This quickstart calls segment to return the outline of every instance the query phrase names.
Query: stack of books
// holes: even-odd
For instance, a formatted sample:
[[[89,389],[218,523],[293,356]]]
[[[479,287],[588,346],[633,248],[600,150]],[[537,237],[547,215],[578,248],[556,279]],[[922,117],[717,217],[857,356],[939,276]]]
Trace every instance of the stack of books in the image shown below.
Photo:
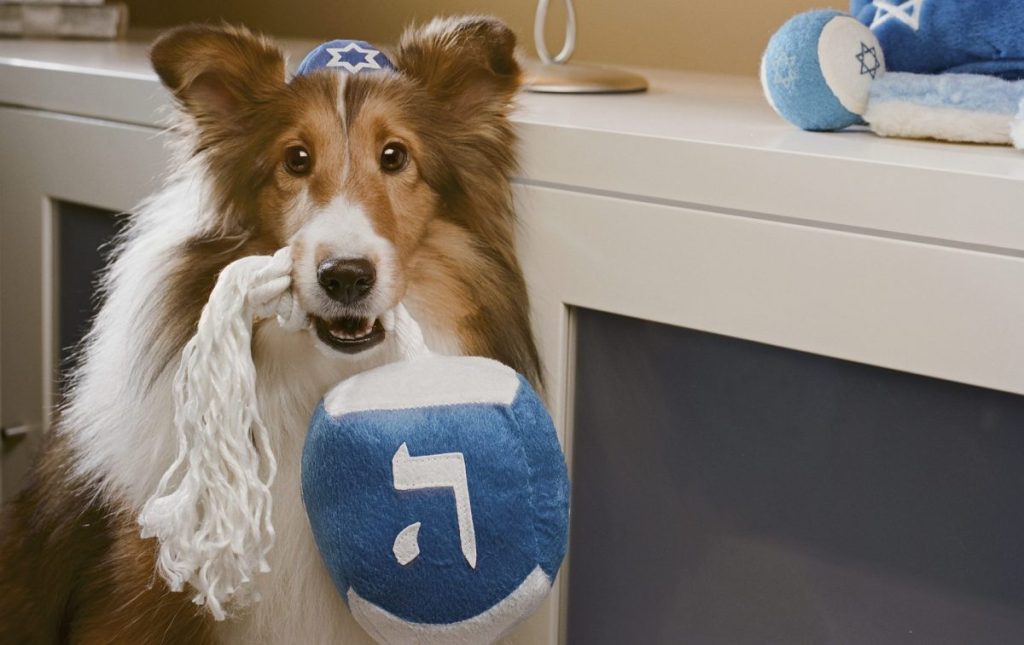
[[[124,36],[128,21],[128,10],[125,4],[104,4],[104,0],[0,0],[0,37],[70,38],[93,39],[116,39]]]

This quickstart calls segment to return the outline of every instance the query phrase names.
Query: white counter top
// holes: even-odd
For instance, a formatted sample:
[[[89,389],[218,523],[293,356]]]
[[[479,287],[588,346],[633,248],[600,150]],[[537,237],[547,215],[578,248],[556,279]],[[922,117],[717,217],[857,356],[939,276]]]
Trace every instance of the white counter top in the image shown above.
[[[866,132],[806,133],[786,124],[768,108],[755,79],[645,69],[652,86],[647,94],[562,96],[523,94],[517,118],[523,138],[523,182],[704,209],[733,215],[779,220],[1016,255],[1024,253],[1024,153],[1007,148],[884,139]],[[0,103],[157,128],[169,98],[148,66],[146,36],[123,42],[0,40]],[[293,66],[314,43],[310,41],[283,41]]]

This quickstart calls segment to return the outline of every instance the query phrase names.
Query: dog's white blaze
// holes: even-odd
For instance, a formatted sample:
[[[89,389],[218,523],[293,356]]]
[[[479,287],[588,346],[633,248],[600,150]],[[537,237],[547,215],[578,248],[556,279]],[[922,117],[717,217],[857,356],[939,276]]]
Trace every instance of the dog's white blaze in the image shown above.
[[[345,92],[348,78],[348,74],[336,74],[337,80],[337,98],[336,105],[343,132],[348,132],[349,123],[345,100]],[[350,137],[344,137],[345,159],[351,160],[350,145]],[[342,183],[348,179],[350,173],[351,163],[346,163],[342,171]]]
[[[339,306],[328,298],[317,282],[317,261],[328,259],[365,259],[373,263],[376,271],[376,282],[367,300],[359,305],[359,309],[371,315],[378,315],[391,308],[397,302],[396,285],[396,252],[390,241],[378,234],[364,208],[339,195],[325,207],[315,213],[293,238],[307,250],[300,266],[295,267],[295,285],[301,302],[309,312],[341,312]],[[316,249],[326,249],[326,256],[317,258]]]

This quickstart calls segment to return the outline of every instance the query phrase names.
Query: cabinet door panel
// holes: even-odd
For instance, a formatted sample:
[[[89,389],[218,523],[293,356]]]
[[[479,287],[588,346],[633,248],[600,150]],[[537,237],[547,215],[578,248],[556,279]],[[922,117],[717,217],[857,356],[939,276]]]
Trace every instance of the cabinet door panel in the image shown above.
[[[58,303],[61,203],[72,209],[92,208],[115,212],[127,211],[154,189],[168,162],[163,137],[155,129],[4,106],[0,110],[0,426],[9,427],[27,426],[44,429],[48,426],[55,397],[61,346]],[[0,450],[0,499],[8,499],[20,488],[27,467],[41,437],[38,431],[4,442]]]
[[[516,192],[522,218],[519,251],[530,292],[533,321],[547,374],[547,396],[575,478],[578,443],[573,434],[588,431],[574,418],[578,408],[573,403],[586,354],[608,349],[575,343],[577,312],[587,308],[844,360],[1024,395],[1024,371],[1019,368],[1024,351],[1024,301],[1019,294],[1024,278],[1024,259],[1011,252],[962,248],[937,241],[911,240],[765,218],[756,212],[704,210],[525,183]],[[548,625],[548,634],[566,630],[565,609],[570,595],[564,590],[535,621]],[[571,548],[561,578],[572,576],[575,555]],[[645,589],[607,590],[608,594],[644,595]],[[637,340],[627,335],[606,342],[628,344]],[[672,402],[647,399],[643,401],[655,408]]]
[[[571,565],[569,572],[568,642],[595,645],[631,642],[729,644],[761,643],[990,644],[1024,642],[1024,562],[1019,543],[1024,530],[1024,397],[620,316],[582,310],[577,312]]]

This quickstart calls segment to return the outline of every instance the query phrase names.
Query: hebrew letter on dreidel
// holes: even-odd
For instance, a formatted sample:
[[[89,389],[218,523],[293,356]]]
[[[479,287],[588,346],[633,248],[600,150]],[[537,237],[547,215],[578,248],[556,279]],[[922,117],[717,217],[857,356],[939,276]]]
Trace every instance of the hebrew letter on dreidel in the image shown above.
[[[464,456],[460,453],[448,453],[411,457],[407,445],[403,443],[392,458],[394,488],[400,491],[436,488],[449,488],[453,489],[462,552],[470,567],[476,569],[477,554],[475,535]],[[400,564],[406,565],[419,555],[418,537],[419,521],[400,532],[395,541],[393,551]]]

